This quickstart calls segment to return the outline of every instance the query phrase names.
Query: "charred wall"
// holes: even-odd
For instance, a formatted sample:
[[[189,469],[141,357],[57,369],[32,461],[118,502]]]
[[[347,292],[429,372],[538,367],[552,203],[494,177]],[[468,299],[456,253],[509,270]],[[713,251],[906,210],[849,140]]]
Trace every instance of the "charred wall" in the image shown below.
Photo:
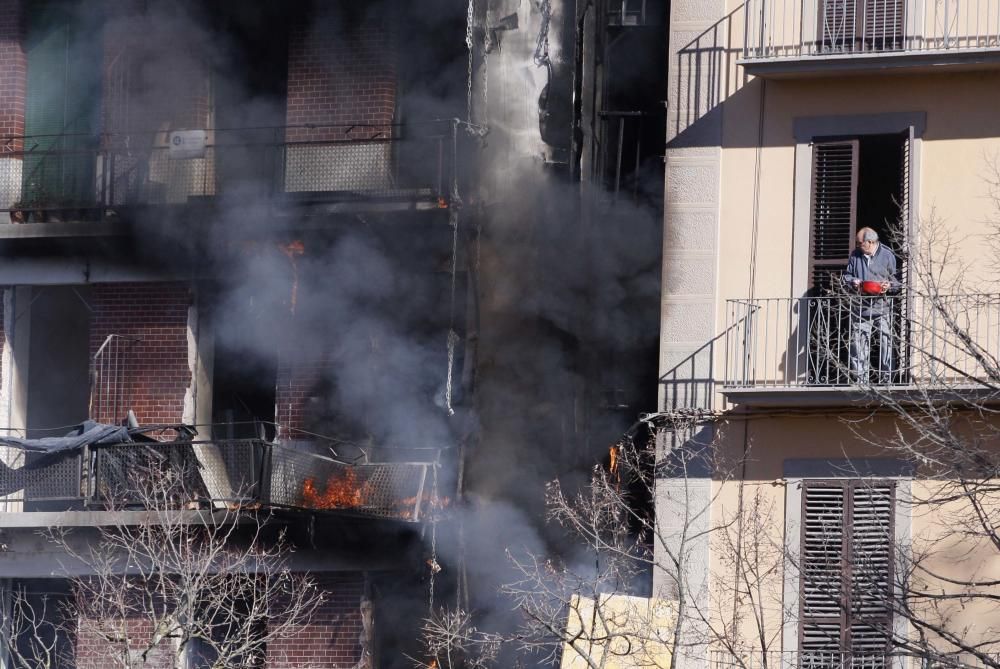
[[[649,407],[659,299],[659,216],[656,180],[662,181],[656,97],[662,71],[630,66],[630,55],[655,53],[663,34],[608,36],[603,20],[607,2],[476,0],[468,27],[465,6],[452,2],[294,3],[287,13],[258,8],[236,11],[227,3],[181,2],[169,17],[150,3],[121,0],[109,16],[102,60],[105,130],[165,131],[187,127],[236,128],[234,147],[216,155],[219,179],[205,192],[175,190],[154,205],[116,210],[117,221],[144,231],[122,242],[89,241],[87,251],[122,266],[146,258],[172,281],[99,281],[91,289],[89,356],[112,333],[137,338],[125,365],[131,406],[142,424],[198,417],[278,424],[281,440],[327,436],[309,448],[343,457],[396,448],[396,457],[440,458],[442,490],[462,485],[454,521],[404,570],[385,577],[377,605],[384,666],[403,666],[402,651],[414,653],[415,626],[426,611],[432,551],[437,551],[436,601],[477,606],[489,623],[509,624],[495,586],[508,577],[507,542],[555,552],[573,551],[543,525],[543,484],[557,475],[576,483],[639,413]],[[412,138],[429,119],[458,118],[433,137],[443,147],[456,132],[465,149],[438,201],[413,203],[401,189],[403,156],[416,172],[448,162],[448,155],[386,146],[372,154],[368,139]],[[355,662],[357,573],[342,577],[344,597],[294,649],[318,664]],[[646,129],[627,135],[634,152],[600,163],[582,145],[617,145],[610,111],[650,113]],[[330,171],[357,163],[353,180],[375,178],[362,168],[385,158],[379,200]],[[90,257],[69,241],[36,252],[69,256],[86,268],[80,285],[90,283]],[[272,152],[276,140],[324,144],[292,155]],[[17,59],[0,63],[16,94]],[[325,545],[316,552],[334,561],[339,548]],[[465,40],[467,27],[472,48],[470,79]],[[619,162],[628,168],[609,180]],[[200,413],[190,411],[194,390]]]

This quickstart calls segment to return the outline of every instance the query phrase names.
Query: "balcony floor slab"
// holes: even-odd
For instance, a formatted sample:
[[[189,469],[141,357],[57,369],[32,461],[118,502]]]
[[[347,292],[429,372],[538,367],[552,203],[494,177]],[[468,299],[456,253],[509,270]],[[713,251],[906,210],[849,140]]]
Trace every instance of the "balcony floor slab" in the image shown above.
[[[923,50],[892,52],[834,54],[828,55],[802,55],[754,58],[742,58],[737,61],[747,73],[761,78],[778,79],[813,78],[820,76],[862,75],[867,74],[949,72],[1000,69],[1000,48],[994,47],[963,49]]]
[[[731,402],[742,406],[775,408],[786,407],[878,407],[881,401],[870,392],[858,387],[804,386],[772,386],[768,387],[724,388],[720,391]],[[973,403],[1000,404],[1000,392],[981,386],[957,386],[949,388],[931,389],[908,385],[879,386],[879,391],[898,403],[912,405],[929,402],[936,404],[954,403],[958,404]]]

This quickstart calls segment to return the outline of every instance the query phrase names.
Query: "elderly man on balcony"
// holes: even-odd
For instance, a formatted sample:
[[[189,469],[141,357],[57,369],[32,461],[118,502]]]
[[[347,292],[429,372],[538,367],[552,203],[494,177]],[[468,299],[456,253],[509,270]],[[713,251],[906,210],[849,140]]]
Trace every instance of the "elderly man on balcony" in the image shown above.
[[[880,243],[878,235],[872,228],[864,227],[857,232],[856,247],[851,255],[843,275],[843,284],[851,291],[858,293],[863,297],[849,300],[850,309],[849,313],[851,337],[850,346],[851,369],[857,382],[869,382],[872,335],[877,331],[879,342],[879,360],[876,383],[891,383],[894,370],[892,331],[893,301],[885,295],[899,292],[901,285],[898,276],[897,260],[892,251]]]

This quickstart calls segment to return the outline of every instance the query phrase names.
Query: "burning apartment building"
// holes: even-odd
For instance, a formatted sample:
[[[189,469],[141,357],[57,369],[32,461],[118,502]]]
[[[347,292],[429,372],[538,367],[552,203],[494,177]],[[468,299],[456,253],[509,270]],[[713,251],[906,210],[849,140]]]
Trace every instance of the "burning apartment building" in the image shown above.
[[[489,609],[507,532],[543,536],[536,510],[545,479],[588,463],[652,401],[649,356],[656,356],[666,2],[541,0],[404,3],[300,2],[282,3],[2,0],[0,4],[0,215],[3,352],[0,371],[4,435],[0,473],[0,573],[5,621],[0,666],[112,666],[108,652],[124,649],[128,666],[213,666],[221,651],[208,640],[189,640],[180,613],[167,634],[133,609],[109,628],[73,601],[95,575],[91,547],[168,518],[206,527],[251,524],[226,534],[233,544],[284,545],[281,573],[309,575],[309,615],[269,637],[281,616],[255,618],[253,637],[270,640],[234,656],[246,667],[410,667],[419,621],[437,601]],[[151,463],[183,482],[184,493],[161,496],[159,508],[135,490]],[[251,620],[246,603],[232,619]]]

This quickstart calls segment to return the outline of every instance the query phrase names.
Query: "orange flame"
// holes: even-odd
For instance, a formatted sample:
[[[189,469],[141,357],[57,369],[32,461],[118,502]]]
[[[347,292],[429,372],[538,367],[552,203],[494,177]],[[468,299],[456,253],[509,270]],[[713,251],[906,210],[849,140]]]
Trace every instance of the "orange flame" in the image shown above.
[[[610,460],[609,469],[612,474],[617,474],[619,465],[619,453],[617,445],[612,445],[609,450]]]
[[[300,240],[294,240],[286,245],[278,244],[278,249],[288,257],[292,268],[293,278],[290,301],[291,307],[291,312],[294,316],[296,308],[299,280],[296,256],[303,256],[305,251],[304,243]]]
[[[373,501],[375,492],[371,481],[360,481],[356,470],[348,469],[342,473],[331,475],[322,491],[318,489],[314,478],[310,477],[304,481],[302,493],[303,502],[307,508],[326,510],[349,509],[363,509],[374,505]],[[392,514],[403,520],[413,519],[419,496],[406,497],[392,501]],[[425,492],[419,499],[423,507],[438,510],[450,505],[450,498],[438,496]]]
[[[323,492],[319,492],[316,488],[314,479],[310,477],[305,480],[303,488],[303,500],[308,507],[319,509],[347,509],[364,507],[371,494],[371,486],[369,481],[359,484],[355,470],[348,469],[341,475],[334,474],[329,478]]]

